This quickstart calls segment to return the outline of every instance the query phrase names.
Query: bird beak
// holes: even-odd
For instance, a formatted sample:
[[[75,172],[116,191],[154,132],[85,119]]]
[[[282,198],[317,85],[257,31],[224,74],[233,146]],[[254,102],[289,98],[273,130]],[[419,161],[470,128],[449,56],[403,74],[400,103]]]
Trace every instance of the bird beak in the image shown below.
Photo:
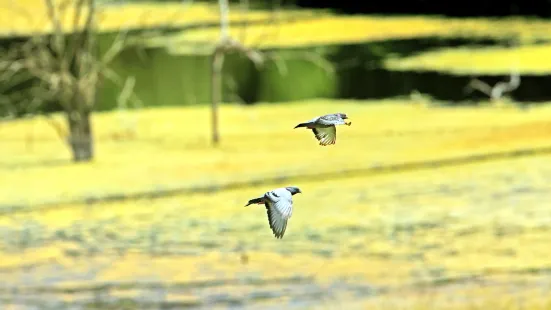
[[[351,121],[349,121],[344,123],[349,126],[351,125]]]

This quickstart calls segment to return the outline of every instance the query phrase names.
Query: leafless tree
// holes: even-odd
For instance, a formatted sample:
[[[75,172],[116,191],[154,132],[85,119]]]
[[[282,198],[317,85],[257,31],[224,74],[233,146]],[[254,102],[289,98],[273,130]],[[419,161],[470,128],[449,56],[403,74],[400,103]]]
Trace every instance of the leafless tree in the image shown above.
[[[264,60],[263,55],[259,52],[253,49],[246,48],[244,45],[230,36],[229,13],[229,5],[228,0],[219,0],[220,20],[221,36],[213,51],[211,65],[211,114],[212,136],[212,142],[214,146],[218,145],[220,140],[219,127],[219,118],[218,111],[219,103],[222,98],[222,73],[225,54],[231,51],[238,51],[244,53],[255,65],[259,66],[263,64]]]
[[[96,95],[101,78],[106,77],[112,79],[113,75],[106,75],[105,66],[122,47],[121,41],[116,41],[100,60],[98,53],[95,28],[96,0],[65,0],[60,3],[53,0],[44,0],[47,9],[48,19],[52,26],[52,31],[45,34],[35,34],[19,43],[12,44],[0,54],[0,80],[13,86],[9,96],[3,96],[0,103],[13,107],[17,106],[30,113],[47,102],[58,104],[63,110],[66,117],[67,129],[46,115],[51,123],[70,148],[75,162],[90,161],[94,156],[94,147],[91,117],[96,101]],[[63,27],[62,15],[72,16],[72,25]],[[21,86],[23,82],[30,83],[30,87]]]
[[[273,61],[280,74],[286,75],[287,69],[285,62],[278,54],[277,50],[271,51],[248,47],[243,44],[245,40],[247,28],[247,22],[242,23],[241,27],[242,31],[240,36],[240,40],[235,39],[230,36],[229,14],[230,10],[228,0],[218,0],[218,4],[220,12],[220,37],[212,53],[211,70],[211,122],[212,142],[214,146],[218,145],[220,140],[219,125],[219,114],[218,112],[219,104],[222,99],[222,90],[223,88],[222,75],[225,54],[231,52],[238,52],[243,54],[252,61],[257,68],[261,68],[265,62],[269,60]],[[301,52],[295,52],[294,59],[302,59],[313,63],[324,70],[328,73],[333,74],[334,70],[330,63],[316,52],[305,51]],[[273,24],[279,25],[278,12],[282,4],[282,0],[272,0],[272,14],[269,22]],[[240,8],[246,17],[249,4],[249,0],[240,0]],[[265,40],[270,35],[267,33],[261,40]]]

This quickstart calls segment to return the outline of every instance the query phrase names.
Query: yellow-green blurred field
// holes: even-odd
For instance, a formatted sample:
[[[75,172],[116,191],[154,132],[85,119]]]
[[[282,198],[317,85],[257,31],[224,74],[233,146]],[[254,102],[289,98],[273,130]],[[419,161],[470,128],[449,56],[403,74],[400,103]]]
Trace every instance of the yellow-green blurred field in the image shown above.
[[[440,71],[460,75],[474,74],[493,75],[507,75],[516,72],[520,74],[541,75],[547,75],[550,69],[547,60],[551,54],[551,45],[547,44],[540,44],[538,45],[527,45],[507,48],[503,47],[471,48],[449,48],[432,51],[400,59],[387,59],[386,64],[387,68],[394,70],[429,70]]]
[[[127,3],[127,4],[111,6],[96,6],[96,26],[99,31],[114,31],[130,29],[151,28],[166,26],[181,27],[193,25],[215,23],[219,21],[218,6],[198,3],[189,5],[176,3],[159,4],[151,3]],[[54,26],[51,21],[48,8],[44,0],[5,0],[0,3],[0,35],[30,35],[52,31]],[[56,7],[56,12],[63,30],[68,32],[74,30],[76,26],[83,26],[86,19],[86,14],[81,13],[79,22],[75,20],[75,12],[79,4],[71,0],[52,1]],[[238,10],[229,14],[231,22],[246,20],[250,22],[266,21],[272,19],[274,14],[268,11],[252,11],[242,12]],[[306,11],[289,10],[280,14],[284,19],[289,18],[311,17],[313,13]]]
[[[240,39],[243,44],[257,48],[282,48],[339,44],[355,44],[365,42],[419,38],[468,38],[473,39],[490,38],[498,40],[514,39],[521,43],[529,43],[539,40],[549,40],[549,22],[545,20],[515,18],[493,19],[463,18],[459,19],[422,16],[406,16],[402,17],[386,16],[344,16],[324,14],[311,19],[276,22],[252,25],[234,25],[230,31],[233,36]],[[220,29],[215,27],[199,29],[192,29],[170,37],[171,48],[175,50],[189,51],[200,50],[202,44],[214,44],[220,36]]]
[[[158,307],[250,308],[329,309],[424,309],[429,308],[464,309],[551,309],[551,214],[549,209],[551,172],[551,107],[543,106],[522,110],[506,107],[457,108],[431,107],[412,101],[363,102],[319,101],[257,106],[224,105],[221,110],[222,145],[216,149],[209,146],[209,111],[207,107],[171,108],[95,114],[93,121],[96,135],[97,158],[93,163],[69,164],[70,154],[43,118],[0,123],[1,160],[0,165],[0,234],[0,302],[16,305],[41,305],[59,309],[73,304],[98,309],[150,309]],[[295,210],[283,240],[273,239],[263,207],[243,208],[247,200],[271,188],[291,184],[299,186],[304,193],[295,197]],[[294,125],[313,116],[342,110],[350,115],[353,125],[339,127],[336,146],[320,147],[308,130],[293,129]],[[211,192],[181,193],[154,198],[135,198],[112,202],[85,203],[86,197],[119,196],[166,189],[196,188],[207,186]],[[484,161],[436,166],[437,160],[469,157],[475,154],[493,154]],[[417,164],[383,172],[369,169],[406,163]],[[532,156],[514,157],[523,149]],[[26,208],[18,213],[13,205]]]
[[[551,107],[544,106],[527,110],[518,110],[514,107],[496,108],[489,106],[476,109],[459,108],[430,108],[415,102],[388,101],[384,102],[324,101],[315,100],[299,103],[262,104],[252,107],[238,105],[222,106],[220,123],[222,135],[221,145],[214,149],[210,147],[210,111],[207,106],[188,108],[162,108],[138,111],[133,110],[96,114],[93,119],[95,130],[97,156],[93,164],[70,164],[70,153],[49,123],[43,118],[0,124],[0,136],[5,152],[11,154],[0,161],[3,177],[0,181],[0,205],[21,205],[99,197],[111,193],[124,193],[129,194],[150,190],[165,191],[177,189],[216,189],[237,183],[248,184],[263,181],[322,174],[352,175],[357,171],[375,169],[386,166],[504,152],[549,146]],[[292,128],[299,122],[328,111],[345,111],[352,116],[353,125],[338,130],[338,147],[319,147],[311,132]],[[33,195],[27,195],[27,188],[33,188]],[[53,170],[59,178],[49,178]],[[57,117],[57,123],[63,125],[63,118]]]
[[[462,108],[433,108],[414,101],[397,101],[369,102],[312,100],[300,103],[260,104],[253,108],[239,105],[226,105],[221,108],[221,146],[210,148],[210,111],[208,106],[184,108],[161,108],[137,111],[133,110],[96,114],[93,119],[96,141],[96,158],[93,164],[70,164],[70,154],[64,143],[45,119],[41,118],[0,124],[0,138],[4,152],[10,154],[0,160],[3,177],[0,181],[0,205],[32,204],[98,197],[112,193],[131,194],[148,190],[165,191],[179,189],[223,188],[234,183],[246,184],[269,180],[301,178],[309,175],[334,174],[338,177],[385,166],[505,152],[525,149],[549,147],[551,107],[543,106],[526,110],[518,110],[514,107],[495,108],[491,106],[474,109]],[[338,147],[320,147],[309,131],[292,128],[299,122],[328,111],[345,111],[351,115],[353,124],[338,131]],[[63,120],[58,114],[57,123],[63,125]],[[49,178],[53,170],[59,178]],[[34,195],[27,195],[28,188],[32,188]]]
[[[264,10],[243,10],[241,5],[231,6],[229,18],[232,23],[230,33],[245,45],[260,48],[282,48],[339,44],[351,44],[381,40],[435,37],[442,38],[490,38],[504,40],[514,39],[520,43],[530,43],[543,40],[549,40],[549,21],[542,19],[519,18],[515,17],[499,19],[461,18],[449,18],[430,16],[345,16],[333,14],[324,11],[280,9],[274,11]],[[202,52],[205,44],[210,47],[217,41],[220,35],[219,22],[219,9],[217,5],[201,3],[173,3],[127,3],[115,5],[97,5],[95,18],[97,30],[102,32],[121,31],[132,29],[153,29],[161,27],[174,27],[189,28],[184,31],[168,38],[167,47],[176,52]],[[49,18],[49,13],[45,0],[5,0],[0,3],[0,36],[16,36],[42,34],[52,31],[54,26]],[[56,13],[60,20],[60,27],[68,32],[75,28],[75,12],[76,2],[69,0],[53,1],[57,8]],[[79,26],[84,24],[86,14],[81,14]]]

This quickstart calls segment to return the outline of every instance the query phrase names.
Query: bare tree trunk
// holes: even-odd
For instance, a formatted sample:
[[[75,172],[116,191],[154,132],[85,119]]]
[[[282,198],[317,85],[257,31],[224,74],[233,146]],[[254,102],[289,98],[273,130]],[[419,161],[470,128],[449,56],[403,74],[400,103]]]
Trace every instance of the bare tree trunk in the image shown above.
[[[218,0],[220,15],[220,20],[221,36],[212,56],[211,69],[211,110],[212,142],[215,147],[219,144],[220,137],[218,124],[219,122],[218,111],[219,103],[222,99],[222,73],[224,61],[224,55],[230,43],[229,30],[229,5],[228,0]]]
[[[263,58],[261,54],[244,46],[239,42],[231,38],[229,32],[229,5],[228,0],[218,0],[220,13],[220,29],[221,35],[212,55],[211,66],[211,116],[212,142],[214,146],[218,145],[220,140],[219,125],[219,104],[223,98],[222,76],[224,63],[225,54],[229,51],[239,51],[243,53],[258,66],[263,63]],[[248,2],[244,4],[248,5]]]
[[[37,35],[12,46],[7,51],[3,50],[0,56],[0,82],[12,81],[14,85],[22,89],[16,96],[10,97],[8,103],[14,102],[19,106],[25,104],[28,111],[34,111],[38,106],[47,102],[56,102],[64,109],[67,126],[62,126],[48,115],[45,115],[58,134],[69,147],[75,162],[91,161],[94,156],[94,145],[91,118],[97,98],[97,91],[101,78],[105,77],[118,84],[120,83],[116,74],[106,66],[124,47],[124,35],[116,40],[100,59],[95,36],[96,0],[75,0],[67,1],[43,0],[47,10],[47,16],[53,27],[52,33],[45,35]],[[34,83],[31,88],[23,84],[28,80],[13,78],[15,74],[22,75]],[[72,28],[64,27],[62,21],[68,18],[73,18]],[[125,82],[125,96],[129,97]]]
[[[69,56],[70,72],[74,78],[72,95],[66,105],[69,109],[66,109],[68,121],[69,133],[68,142],[73,155],[73,161],[77,162],[90,161],[94,158],[93,138],[91,127],[91,114],[96,98],[97,79],[90,83],[84,83],[93,75],[94,67],[92,60],[95,56],[93,35],[91,31],[92,23],[95,7],[95,0],[80,0],[81,8],[76,12],[79,14],[87,8],[89,10],[87,18],[86,25],[82,31],[75,31],[70,40],[68,58]]]
[[[218,146],[220,138],[219,129],[219,103],[222,99],[222,74],[224,58],[224,53],[221,49],[217,49],[212,56],[213,58],[211,65],[211,77],[212,81],[211,90],[211,108],[212,142],[214,146]]]
[[[91,111],[88,109],[76,109],[67,114],[67,118],[69,131],[68,143],[73,155],[73,161],[80,162],[91,161],[94,156],[94,148],[93,137],[91,129]]]

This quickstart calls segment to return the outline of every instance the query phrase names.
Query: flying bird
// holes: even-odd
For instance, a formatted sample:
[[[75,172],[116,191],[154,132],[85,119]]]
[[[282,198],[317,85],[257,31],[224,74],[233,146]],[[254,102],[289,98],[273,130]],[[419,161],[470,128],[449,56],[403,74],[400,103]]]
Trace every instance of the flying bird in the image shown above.
[[[277,188],[267,192],[263,196],[249,200],[246,207],[252,204],[264,204],[267,210],[268,222],[273,233],[276,238],[281,239],[286,231],[287,223],[292,214],[292,196],[298,193],[302,193],[298,187],[291,186],[289,187]]]
[[[336,125],[351,125],[350,121],[345,121],[349,117],[344,113],[335,113],[333,114],[329,114],[317,117],[307,122],[301,123],[294,127],[295,129],[301,127],[305,127],[312,130],[314,134],[320,145],[325,146],[335,144],[336,140]]]

